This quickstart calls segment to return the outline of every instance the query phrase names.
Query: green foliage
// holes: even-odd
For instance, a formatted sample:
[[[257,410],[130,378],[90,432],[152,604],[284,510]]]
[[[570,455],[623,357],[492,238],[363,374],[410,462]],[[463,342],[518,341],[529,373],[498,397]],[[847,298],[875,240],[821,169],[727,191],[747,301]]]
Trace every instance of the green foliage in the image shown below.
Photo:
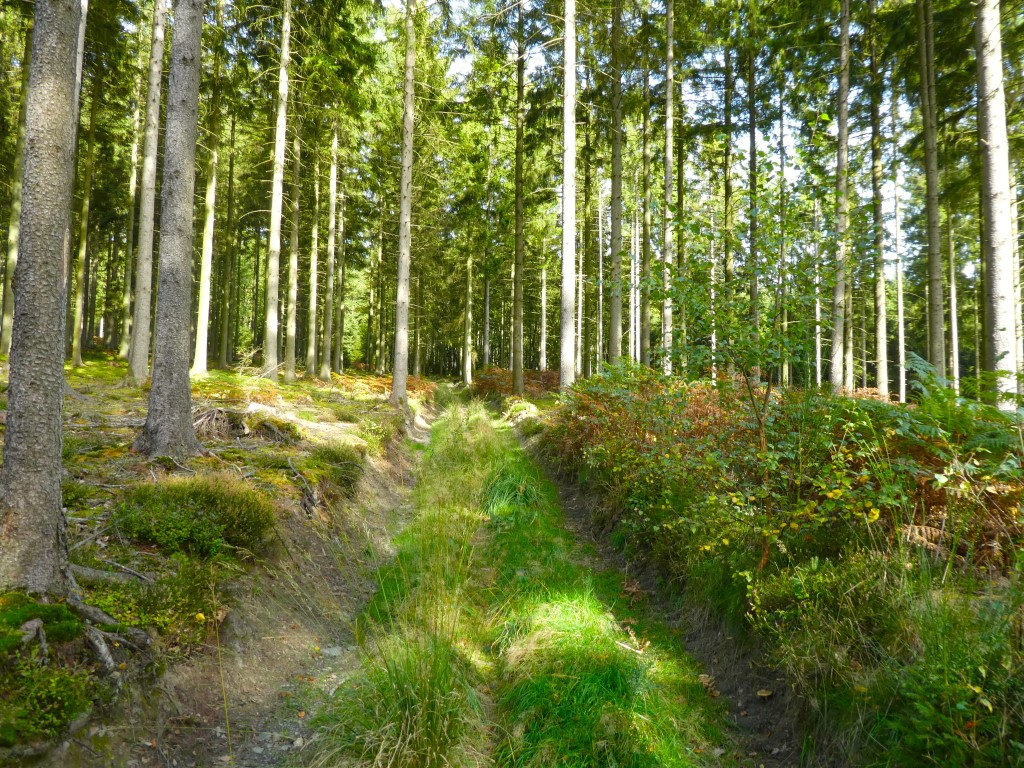
[[[316,446],[312,449],[306,462],[307,469],[312,469],[316,479],[328,482],[332,490],[345,498],[352,498],[365,469],[365,454],[358,446],[335,442]]]
[[[38,603],[26,595],[16,592],[11,592],[0,596],[0,658],[15,651],[21,647],[21,633],[18,629],[27,622],[36,619],[41,620],[48,642],[53,643],[67,642],[80,636],[82,632],[82,625],[76,617],[65,605],[57,603],[53,604]]]
[[[390,408],[381,408],[373,411],[363,416],[359,423],[358,435],[365,440],[371,453],[375,455],[382,455],[404,429],[404,417],[400,411]]]
[[[126,489],[111,518],[122,533],[141,542],[155,545],[168,554],[185,553],[201,557],[211,557],[227,549],[241,555],[258,551],[265,543],[275,521],[275,507],[266,497],[248,487],[244,482],[227,475],[203,475],[189,478],[171,478],[160,482],[139,484]]]
[[[183,652],[205,641],[207,632],[206,618],[214,618],[216,605],[225,601],[216,594],[219,570],[215,563],[197,561],[179,553],[171,558],[171,570],[152,583],[138,581],[116,582],[102,582],[90,586],[87,595],[88,602],[105,611],[124,625],[156,629],[165,640],[165,647]]]
[[[1013,419],[991,408],[959,400],[922,374],[917,408],[799,391],[749,394],[742,384],[681,384],[648,371],[626,369],[582,382],[569,392],[543,436],[545,448],[603,491],[615,507],[616,535],[635,556],[652,558],[671,580],[686,584],[689,597],[711,604],[729,622],[760,636],[819,717],[816,743],[900,765],[929,764],[952,753],[962,757],[949,764],[1001,765],[994,754],[1016,755],[1024,734],[1018,678],[1022,663],[1014,554],[1024,543],[1024,528],[1017,512],[1022,496],[1020,439]],[[992,596],[979,602],[975,579],[981,567],[1006,579],[987,586]],[[971,686],[982,687],[988,704],[982,704]]]
[[[496,521],[513,519],[521,517],[532,518],[542,498],[532,469],[523,456],[516,459],[503,462],[491,473],[484,490],[482,507],[484,512]]]
[[[0,673],[0,746],[9,747],[22,742],[50,739],[60,735],[70,723],[90,706],[89,679],[87,672],[40,664],[40,660],[33,655],[23,655],[7,665]]]

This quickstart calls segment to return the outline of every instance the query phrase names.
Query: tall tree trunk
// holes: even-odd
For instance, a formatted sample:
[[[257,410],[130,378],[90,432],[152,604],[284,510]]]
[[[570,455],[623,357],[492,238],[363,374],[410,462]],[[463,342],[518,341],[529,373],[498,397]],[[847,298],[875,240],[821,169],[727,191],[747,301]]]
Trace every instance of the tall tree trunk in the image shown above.
[[[128,360],[130,346],[132,295],[132,278],[134,266],[134,254],[135,242],[134,237],[138,184],[139,152],[140,148],[139,133],[142,117],[142,100],[141,96],[143,65],[142,33],[140,30],[138,69],[133,89],[134,105],[132,129],[132,142],[130,155],[129,206],[126,230],[126,242],[124,276],[122,287],[121,312],[118,355],[122,359]]]
[[[290,383],[296,380],[296,346],[297,324],[299,236],[301,149],[301,122],[296,119],[296,127],[293,139],[292,206],[291,235],[289,245],[289,264],[287,292],[284,381]]]
[[[307,373],[312,375],[317,368],[318,314],[319,229],[320,217],[320,157],[319,146],[316,146],[314,169],[314,201],[313,220],[311,231],[309,274],[309,293],[307,299],[307,332],[305,361]]]
[[[166,0],[155,0],[154,4],[144,136],[142,173],[139,218],[139,234],[135,262],[135,300],[129,356],[129,377],[138,386],[148,378],[151,333],[154,220],[162,81],[163,71],[166,12]]]
[[[461,381],[467,387],[472,385],[473,376],[472,343],[473,317],[472,312],[473,286],[473,249],[468,247],[466,257],[466,276],[464,288],[464,306],[462,352],[461,357]]]
[[[543,371],[547,370],[547,269],[546,262],[542,264],[540,280],[540,335],[538,348],[539,356],[538,370]],[[546,259],[546,247],[544,258]]]
[[[202,452],[192,423],[189,372],[190,343],[189,324],[192,301],[192,270],[194,241],[193,208],[203,12],[203,0],[173,0],[173,39],[168,88],[161,208],[158,287],[152,387],[146,423],[135,444],[135,449],[150,456],[169,456],[179,459]]]
[[[611,63],[612,71],[612,129],[611,133],[612,151],[610,221],[610,235],[611,281],[609,302],[610,324],[608,357],[611,365],[618,365],[622,352],[622,252],[623,248],[622,225],[623,206],[622,195],[622,134],[623,130],[621,38],[622,34],[622,0],[613,0],[612,11]]]
[[[94,77],[92,89],[88,131],[81,191],[81,207],[79,222],[78,252],[76,262],[75,302],[72,329],[72,366],[77,367],[83,366],[82,353],[83,334],[85,330],[85,314],[87,295],[86,277],[89,254],[88,246],[90,235],[89,223],[92,185],[95,163],[95,142],[99,97],[103,90],[103,74],[101,69]]]
[[[263,343],[264,361],[264,377],[276,380],[278,376],[279,316],[281,238],[285,153],[287,138],[287,112],[289,97],[290,48],[292,0],[283,0],[283,9],[276,119],[272,177],[272,189],[269,240],[267,257],[265,327]]]
[[[338,241],[337,292],[337,310],[334,357],[334,370],[340,374],[344,372],[344,348],[346,313],[346,287],[347,269],[345,239],[345,222],[346,198],[343,188],[340,193],[340,206],[338,211],[337,232]]]
[[[662,305],[662,332],[663,371],[666,375],[671,374],[673,369],[673,312],[672,299],[673,223],[673,194],[674,190],[673,173],[674,163],[673,159],[674,141],[673,137],[674,117],[674,0],[666,0],[665,126],[664,177],[664,205],[662,271],[662,287],[664,294]]]
[[[31,593],[68,594],[74,583],[68,568],[66,525],[61,496],[64,334],[66,290],[79,90],[87,3],[83,0],[36,0],[26,109],[18,259],[14,281],[16,294],[11,339],[8,400],[2,465],[0,469],[0,590],[23,589]]]
[[[921,106],[925,161],[926,193],[925,205],[928,254],[928,295],[929,361],[935,368],[937,375],[941,378],[945,378],[945,350],[943,276],[939,214],[939,187],[937,129],[937,107],[935,100],[934,46],[933,37],[933,16],[931,0],[916,0],[921,91]]]
[[[526,60],[524,12],[521,4],[518,10],[517,90],[515,168],[515,265],[513,295],[513,366],[513,394],[524,395],[523,325],[524,303],[523,287],[525,262],[525,238],[524,185],[523,180],[525,113],[525,74]]]
[[[820,389],[823,383],[823,349],[821,285],[820,265],[821,261],[819,230],[819,210],[817,197],[813,203],[813,231],[812,235],[814,255],[814,335],[815,357],[815,376],[816,386]]]
[[[338,126],[336,118],[332,124],[331,158],[329,174],[328,207],[327,265],[326,272],[326,294],[324,304],[324,325],[321,350],[321,359],[318,377],[324,381],[330,381],[331,375],[332,338],[335,295],[334,289],[336,264],[338,171]]]
[[[22,173],[24,161],[27,99],[31,66],[31,49],[33,34],[32,21],[26,25],[24,49],[22,60],[18,130],[16,142],[11,184],[11,204],[8,229],[8,242],[4,280],[2,318],[0,322],[0,356],[6,356],[10,353],[14,312],[13,277],[17,266],[19,247],[20,220],[22,208]]]
[[[758,232],[759,217],[758,184],[757,123],[756,98],[756,54],[752,42],[747,52],[747,101],[748,123],[748,180],[749,192],[748,237],[748,271],[750,310],[750,317],[754,339],[758,337],[760,328],[758,259],[759,255]],[[760,369],[755,367],[755,376],[759,377]],[[749,7],[754,8],[754,0]]]
[[[409,294],[411,250],[412,185],[414,150],[414,99],[416,50],[415,45],[415,26],[416,0],[406,0],[406,39],[404,85],[399,232],[399,246],[397,270],[393,371],[390,401],[395,406],[404,405],[407,401],[409,306]]]
[[[561,284],[560,355],[560,385],[563,389],[573,385],[576,375],[574,344],[575,307],[576,217],[576,37],[575,0],[564,0],[564,54],[562,199]]]
[[[732,341],[732,312],[734,300],[734,284],[735,274],[733,232],[734,212],[733,208],[732,169],[733,164],[732,149],[733,130],[732,111],[735,83],[731,48],[727,44],[724,50],[724,124],[725,138],[723,152],[723,275],[722,327],[724,339],[718,339],[728,347]],[[729,365],[730,375],[733,370],[733,363],[730,358]]]
[[[229,239],[227,252],[224,258],[224,278],[222,282],[222,299],[224,318],[221,323],[219,344],[218,363],[222,369],[228,365],[230,354],[229,341],[231,337],[233,310],[236,300],[237,282],[235,278],[236,268],[238,234],[234,215],[234,179],[236,118],[232,113],[230,131],[227,199],[227,220],[226,229]]]
[[[985,278],[987,292],[986,311],[988,362],[991,369],[1003,373],[995,380],[1001,406],[1013,407],[1011,396],[1017,392],[1016,375],[1018,364],[1015,337],[1015,303],[1012,293],[1013,279],[1012,270],[1013,250],[1011,224],[1012,211],[1010,185],[1010,170],[1003,74],[999,0],[978,0],[975,27],[978,76],[978,112],[980,148],[982,160],[982,186],[985,203],[984,232]]]
[[[485,368],[491,365],[490,352],[491,351],[490,342],[490,275],[484,274],[484,294],[483,327],[483,365]]]
[[[838,102],[837,197],[836,231],[837,247],[832,313],[833,327],[830,376],[833,390],[839,392],[848,383],[844,371],[847,332],[846,323],[852,323],[852,318],[847,316],[849,267],[848,246],[849,206],[848,183],[849,99],[850,65],[850,13],[849,0],[841,0],[841,19]]]
[[[946,213],[947,225],[949,273],[950,343],[950,373],[954,391],[958,395],[960,394],[959,337],[959,330],[957,296],[957,280],[958,270],[956,260],[956,252],[954,234],[954,223],[951,210],[947,207]],[[1015,317],[1020,317],[1018,312]]]
[[[651,332],[650,311],[651,253],[652,208],[651,165],[650,89],[649,73],[645,63],[643,94],[644,105],[642,127],[643,225],[642,233],[640,277],[640,358],[643,365],[651,366],[650,341]]]
[[[880,108],[884,84],[878,60],[878,24],[876,16],[876,0],[869,0],[869,11],[871,19],[870,60],[872,83],[870,102],[871,145],[872,216],[874,247],[874,279],[875,344],[876,378],[879,395],[885,399],[889,399],[889,379],[886,280],[884,268],[884,241],[882,145],[883,141]]]
[[[225,0],[217,0],[213,74],[211,84],[212,95],[210,108],[209,149],[206,179],[204,224],[201,251],[197,319],[194,351],[191,375],[201,377],[206,375],[209,355],[209,334],[216,211],[216,201],[221,124],[221,73],[223,44],[222,39],[224,20]]]

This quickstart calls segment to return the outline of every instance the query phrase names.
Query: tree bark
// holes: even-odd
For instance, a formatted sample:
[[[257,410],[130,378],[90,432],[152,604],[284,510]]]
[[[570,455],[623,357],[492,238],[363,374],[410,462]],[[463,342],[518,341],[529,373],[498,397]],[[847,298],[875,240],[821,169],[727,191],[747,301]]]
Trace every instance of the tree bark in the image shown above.
[[[640,344],[640,361],[645,366],[651,366],[650,341],[651,332],[650,311],[652,202],[651,171],[651,160],[650,95],[649,72],[644,64],[644,80],[643,93],[644,105],[642,125],[642,145],[643,217],[641,240],[640,291],[639,322]]]
[[[561,265],[560,371],[560,385],[563,389],[572,385],[576,377],[574,346],[575,307],[576,218],[576,37],[575,0],[564,0],[563,115],[562,218]]]
[[[320,153],[317,145],[315,154],[314,171],[314,206],[311,233],[309,275],[309,293],[307,299],[307,332],[305,360],[307,373],[312,375],[317,366],[318,297],[319,243],[320,201]]]
[[[400,185],[399,246],[397,273],[394,348],[392,386],[390,401],[395,406],[407,404],[407,393],[409,330],[409,293],[411,258],[412,185],[414,150],[414,100],[416,52],[415,31],[416,0],[406,0],[406,15],[405,28],[406,34],[402,142],[402,161]]]
[[[166,0],[155,0],[154,4],[143,150],[143,159],[139,217],[139,235],[135,263],[135,300],[129,356],[129,378],[140,387],[148,377],[151,333],[151,318],[154,221],[162,82],[164,55],[166,12]]]
[[[996,380],[996,392],[1002,407],[1013,407],[1012,396],[1017,393],[1016,374],[1018,367],[1015,328],[1016,321],[1012,271],[1013,251],[1011,224],[1012,209],[1010,187],[1010,170],[1003,74],[999,0],[979,0],[976,6],[975,36],[977,57],[979,138],[982,161],[982,187],[985,204],[984,239],[986,300],[987,360],[991,370],[1000,372]]]
[[[295,120],[296,127],[293,139],[292,209],[291,235],[289,245],[289,263],[287,291],[284,381],[288,383],[294,382],[296,378],[296,346],[297,324],[299,234],[301,153],[301,121]]]
[[[541,371],[547,371],[547,267],[545,262],[541,267],[540,284],[540,335],[538,348],[539,358],[538,369]],[[544,259],[546,259],[546,247]]]
[[[266,293],[265,326],[263,343],[264,363],[264,376],[276,381],[278,377],[278,366],[279,324],[281,231],[283,211],[283,194],[285,151],[287,139],[287,112],[289,93],[289,84],[292,0],[283,0],[283,8],[279,74],[272,177],[272,194],[266,276]]]
[[[210,112],[209,149],[206,179],[204,224],[201,251],[198,303],[195,343],[191,375],[199,377],[206,376],[209,350],[208,335],[210,320],[211,291],[216,213],[216,200],[221,123],[221,100],[222,32],[224,21],[225,0],[217,0],[215,34],[218,38],[215,44],[213,73],[211,84],[212,94]]]
[[[31,20],[26,27],[24,49],[22,60],[18,129],[12,173],[11,194],[11,203],[8,232],[8,243],[4,278],[2,320],[0,320],[0,356],[10,355],[14,309],[13,277],[17,266],[19,248],[20,219],[22,210],[22,175],[24,162],[27,100],[31,66],[31,51],[33,32]]]
[[[126,242],[124,276],[122,288],[120,331],[119,336],[119,358],[127,360],[129,356],[132,315],[132,278],[134,270],[134,252],[135,244],[134,235],[138,186],[139,152],[140,148],[139,133],[142,117],[142,101],[141,96],[143,61],[142,34],[140,30],[138,70],[133,90],[135,104],[133,112],[132,141],[130,157],[129,200],[128,219],[126,229]]]
[[[872,82],[870,101],[872,213],[874,260],[875,357],[876,365],[876,382],[879,394],[884,399],[889,399],[889,382],[886,281],[884,255],[884,241],[883,190],[881,106],[884,85],[878,61],[878,24],[876,14],[876,0],[869,0],[869,13],[871,18],[870,63]]]
[[[940,378],[945,378],[945,351],[943,275],[939,213],[939,187],[937,129],[937,107],[935,100],[934,46],[933,37],[933,17],[931,0],[916,0],[921,91],[921,107],[925,161],[926,195],[925,201],[928,256],[928,296],[929,360]]]
[[[673,158],[674,142],[673,138],[674,116],[674,0],[666,0],[665,132],[664,170],[664,201],[662,272],[662,289],[664,294],[662,302],[662,346],[663,358],[662,363],[663,371],[667,376],[673,372],[673,308],[672,304],[673,218],[673,198],[674,186],[673,175],[674,163]]]
[[[611,57],[612,79],[612,129],[611,134],[612,154],[610,217],[610,235],[611,281],[609,303],[610,324],[608,357],[611,365],[618,365],[622,352],[622,252],[623,248],[622,225],[623,204],[622,195],[622,134],[623,130],[621,38],[622,34],[622,0],[613,0],[612,7]]]
[[[236,224],[234,210],[234,181],[236,117],[232,113],[230,131],[227,200],[227,229],[229,241],[225,262],[225,274],[222,283],[222,299],[225,316],[220,328],[218,363],[221,368],[225,368],[229,363],[234,312],[237,302],[238,281],[236,277],[237,245],[239,235]]]
[[[18,263],[14,277],[15,295],[3,464],[0,468],[0,590],[23,589],[31,593],[65,595],[74,587],[67,560],[66,521],[61,503],[64,324],[78,102],[87,2],[83,0],[36,0],[26,109]]]
[[[98,96],[103,91],[103,75],[101,71],[96,73],[93,81],[81,193],[81,209],[79,219],[78,251],[76,261],[75,301],[72,328],[72,366],[77,367],[83,366],[82,351],[83,335],[85,331],[85,314],[87,298],[87,275],[90,231],[89,224],[92,186],[95,164],[96,126],[99,102]]]
[[[516,139],[515,154],[515,253],[513,291],[513,352],[512,356],[513,382],[513,394],[524,395],[523,323],[524,305],[523,287],[525,262],[525,239],[524,184],[523,180],[525,113],[525,76],[526,58],[524,16],[523,6],[519,4],[518,13],[517,87]]]
[[[946,212],[948,247],[950,332],[950,374],[954,392],[960,395],[959,336],[958,308],[957,295],[957,280],[958,270],[956,262],[956,252],[954,234],[954,223],[951,211],[947,206]],[[1015,312],[1015,317],[1020,318],[1019,312]]]
[[[336,119],[332,125],[331,157],[329,175],[328,202],[328,233],[327,246],[326,293],[324,305],[324,325],[321,350],[321,360],[318,377],[324,381],[331,381],[332,338],[335,295],[334,287],[335,281],[337,229],[338,131]]]
[[[135,444],[137,450],[152,457],[164,455],[179,459],[200,453],[202,449],[196,437],[191,416],[191,393],[189,377],[190,337],[189,330],[192,299],[192,272],[194,237],[193,217],[195,184],[195,168],[203,11],[203,0],[173,0],[174,29],[168,88],[161,207],[158,290],[152,386],[146,423]]]
[[[750,317],[754,339],[758,337],[760,329],[759,284],[759,253],[758,232],[759,218],[757,132],[756,90],[756,53],[752,42],[747,52],[747,95],[748,129],[748,179],[749,193],[748,234],[749,238],[747,266],[749,285]],[[759,368],[755,368],[755,377],[759,378],[760,374]],[[754,8],[753,0],[749,7]],[[753,36],[753,28],[749,31]]]
[[[837,392],[842,390],[847,383],[844,371],[847,330],[845,324],[852,319],[847,317],[848,241],[849,211],[848,176],[850,49],[850,11],[849,0],[841,0],[841,25],[840,40],[839,85],[837,100],[838,137],[837,158],[837,199],[836,232],[837,248],[832,311],[833,325],[830,378],[833,390]]]

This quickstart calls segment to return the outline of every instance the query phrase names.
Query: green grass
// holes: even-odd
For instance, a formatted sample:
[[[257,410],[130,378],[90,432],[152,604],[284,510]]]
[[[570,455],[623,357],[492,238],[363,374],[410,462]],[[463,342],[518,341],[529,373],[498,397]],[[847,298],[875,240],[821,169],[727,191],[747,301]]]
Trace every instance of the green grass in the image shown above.
[[[699,764],[697,752],[723,740],[716,727],[721,715],[697,680],[696,670],[665,628],[624,599],[622,577],[614,571],[594,572],[583,563],[582,551],[565,528],[555,491],[525,454],[509,429],[497,426],[481,404],[452,402],[434,427],[432,443],[425,453],[413,499],[416,514],[396,540],[396,557],[378,569],[379,590],[361,618],[364,655],[361,675],[341,688],[318,718],[320,737],[311,760],[316,767],[341,764],[415,766],[685,766]]]

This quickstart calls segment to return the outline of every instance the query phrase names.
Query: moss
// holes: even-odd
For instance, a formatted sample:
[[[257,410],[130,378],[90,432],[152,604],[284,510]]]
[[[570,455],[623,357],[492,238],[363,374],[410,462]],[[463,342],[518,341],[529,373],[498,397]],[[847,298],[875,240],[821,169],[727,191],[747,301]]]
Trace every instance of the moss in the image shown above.
[[[21,742],[54,738],[66,730],[67,726],[90,706],[88,673],[52,666],[41,665],[35,656],[24,656],[0,674],[0,746],[10,747]]]
[[[43,628],[49,642],[66,642],[81,636],[82,626],[75,616],[65,605],[38,603],[26,595],[16,592],[11,592],[0,596],[0,654],[10,654],[20,648],[22,634],[19,628],[27,622],[37,619],[43,621]]]
[[[184,553],[202,557],[210,557],[228,549],[242,554],[261,549],[274,525],[275,515],[274,506],[266,497],[250,488],[243,482],[229,475],[206,475],[189,478],[174,478],[160,482],[135,485],[125,490],[121,502],[114,509],[112,520],[122,533],[142,543],[154,544],[167,554]]]

